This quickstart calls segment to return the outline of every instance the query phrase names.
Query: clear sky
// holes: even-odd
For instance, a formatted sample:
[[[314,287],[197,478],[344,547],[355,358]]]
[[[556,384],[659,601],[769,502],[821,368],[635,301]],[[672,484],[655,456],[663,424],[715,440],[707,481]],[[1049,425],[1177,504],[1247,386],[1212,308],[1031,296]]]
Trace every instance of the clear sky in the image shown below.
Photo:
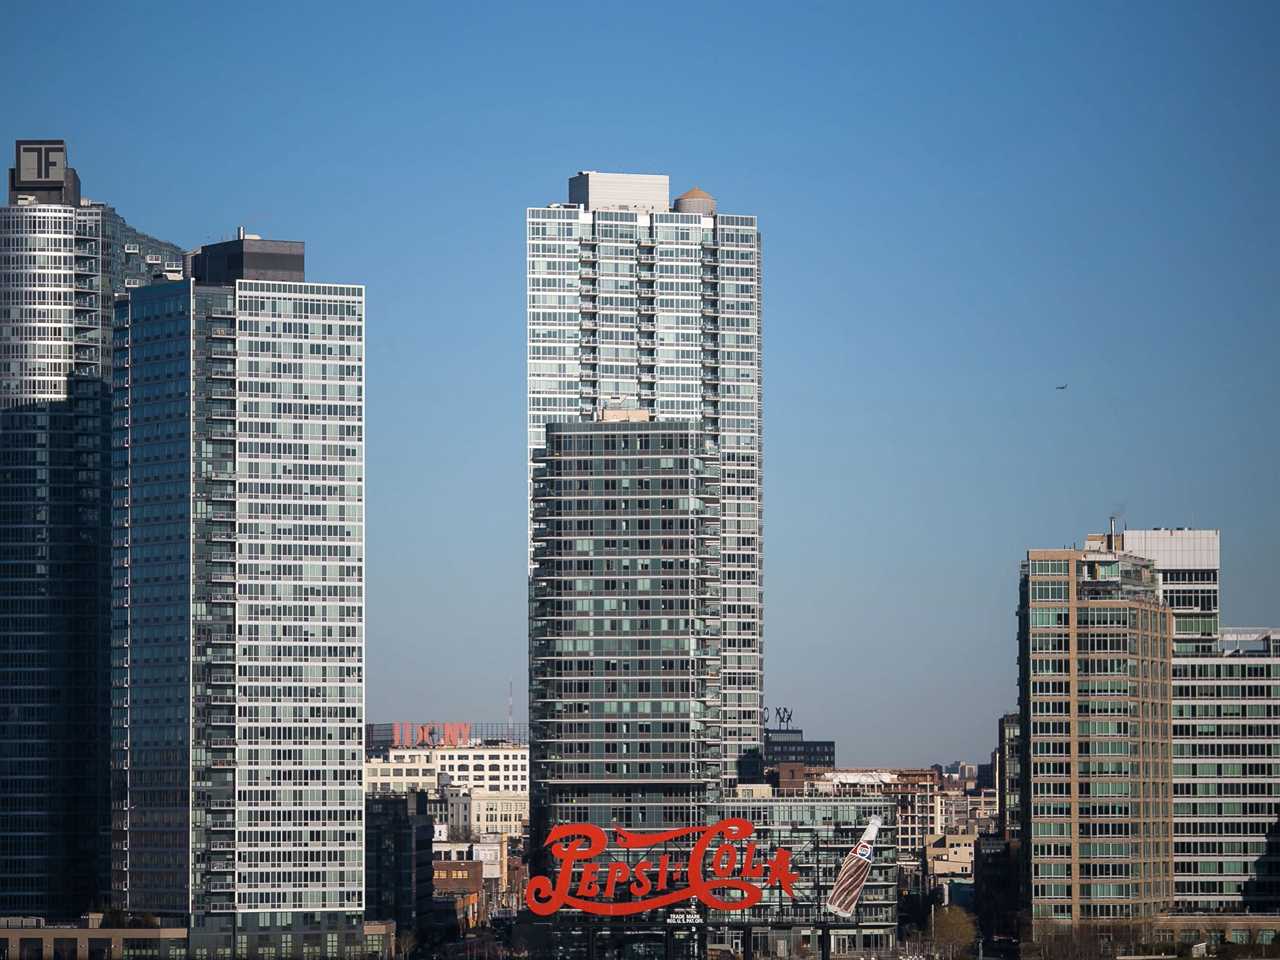
[[[669,173],[676,192],[698,184],[727,212],[758,214],[765,236],[766,663],[768,703],[790,705],[807,732],[836,738],[842,764],[923,763],[989,754],[999,713],[1015,706],[1017,565],[1025,548],[1078,542],[1118,511],[1129,526],[1207,526],[1223,530],[1224,622],[1280,625],[1280,3],[678,4],[156,4],[73,4],[53,24],[37,4],[6,11],[0,145],[19,137],[65,137],[88,196],[112,202],[135,226],[187,246],[232,235],[238,223],[264,236],[307,241],[309,278],[368,284],[368,712],[372,719],[503,719],[511,681],[518,718],[526,712],[523,208],[566,198],[566,178],[579,169]]]

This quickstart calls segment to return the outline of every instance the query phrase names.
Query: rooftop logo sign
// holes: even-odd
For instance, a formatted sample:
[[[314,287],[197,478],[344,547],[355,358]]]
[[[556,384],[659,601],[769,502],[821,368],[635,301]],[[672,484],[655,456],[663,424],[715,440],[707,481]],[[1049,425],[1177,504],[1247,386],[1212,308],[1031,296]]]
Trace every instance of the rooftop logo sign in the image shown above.
[[[567,906],[594,915],[628,916],[688,901],[699,901],[712,910],[731,911],[748,909],[759,902],[768,888],[775,886],[792,898],[797,874],[791,869],[791,851],[781,848],[768,857],[750,840],[755,828],[748,820],[733,818],[706,827],[690,827],[660,832],[634,832],[615,826],[615,850],[628,852],[651,851],[647,857],[632,862],[598,860],[610,845],[605,830],[592,824],[557,825],[545,841],[558,865],[555,879],[543,876],[531,878],[526,890],[526,902],[533,914],[548,916]],[[686,838],[693,839],[692,849],[671,854],[661,848]],[[747,841],[741,852],[738,843]]]
[[[469,745],[471,737],[471,723],[428,723],[398,722],[392,725],[392,748],[433,747],[437,746],[454,747],[463,747]]]
[[[66,149],[65,142],[60,140],[20,140],[15,142],[15,178],[17,184],[31,187],[60,185],[64,179],[66,167]]]

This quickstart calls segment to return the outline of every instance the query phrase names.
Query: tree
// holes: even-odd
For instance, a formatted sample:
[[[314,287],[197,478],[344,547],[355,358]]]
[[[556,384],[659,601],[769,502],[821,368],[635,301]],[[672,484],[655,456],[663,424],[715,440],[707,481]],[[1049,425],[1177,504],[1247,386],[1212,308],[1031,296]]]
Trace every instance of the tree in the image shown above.
[[[933,938],[936,944],[954,954],[960,954],[972,946],[976,938],[977,928],[974,919],[967,911],[955,906],[947,906],[936,912],[933,925]]]
[[[417,938],[414,930],[406,930],[401,934],[397,935],[396,943],[397,953],[399,957],[404,958],[411,957],[415,952],[417,945]]]

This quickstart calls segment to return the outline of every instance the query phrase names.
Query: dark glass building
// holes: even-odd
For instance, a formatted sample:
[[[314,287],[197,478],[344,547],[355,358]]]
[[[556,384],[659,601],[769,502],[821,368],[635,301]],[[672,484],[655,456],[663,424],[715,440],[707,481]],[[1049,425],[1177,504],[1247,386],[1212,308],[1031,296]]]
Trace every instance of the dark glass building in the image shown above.
[[[182,272],[182,250],[132,229],[112,207],[83,198],[63,140],[18,141],[9,180],[8,205],[0,208],[0,785],[0,914],[70,918],[104,902],[109,880],[109,407],[110,323],[114,296],[160,272]]]
[[[430,797],[425,791],[412,791],[407,794],[369,795],[366,801],[365,845],[365,917],[370,920],[395,920],[398,937],[402,938],[411,931],[422,943],[431,917],[433,864],[432,859],[433,819],[428,810]]]
[[[782,763],[796,763],[815,768],[835,768],[835,742],[831,740],[817,740],[805,739],[802,729],[764,729],[764,767],[776,769]]]
[[[606,411],[604,421],[547,424],[545,449],[535,457],[532,498],[533,543],[530,614],[531,825],[535,852],[551,825],[582,822],[652,831],[705,822],[710,804],[718,800],[722,757],[720,718],[720,465],[716,446],[697,425],[685,422],[648,422],[640,411]]]

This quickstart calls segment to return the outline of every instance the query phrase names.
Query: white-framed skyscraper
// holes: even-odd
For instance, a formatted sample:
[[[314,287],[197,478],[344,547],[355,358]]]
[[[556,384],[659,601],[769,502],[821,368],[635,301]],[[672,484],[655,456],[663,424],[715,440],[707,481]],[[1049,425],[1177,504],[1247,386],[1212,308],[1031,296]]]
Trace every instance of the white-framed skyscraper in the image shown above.
[[[723,619],[721,679],[722,697],[723,775],[726,786],[736,780],[736,761],[746,750],[760,750],[763,664],[763,496],[761,239],[755,216],[718,214],[713,197],[695,188],[670,203],[667,176],[583,172],[569,179],[569,200],[526,210],[527,265],[528,452],[531,471],[547,423],[594,419],[605,406],[646,410],[656,420],[696,421],[715,443],[722,461]]]
[[[363,904],[364,618],[364,287],[304,282],[302,244],[243,238],[199,250],[190,260],[194,277],[135,288],[116,310],[113,420],[113,698],[114,890],[118,907],[190,924],[193,955],[233,947],[235,956],[289,956],[305,945],[324,956],[355,956],[360,949]]]

